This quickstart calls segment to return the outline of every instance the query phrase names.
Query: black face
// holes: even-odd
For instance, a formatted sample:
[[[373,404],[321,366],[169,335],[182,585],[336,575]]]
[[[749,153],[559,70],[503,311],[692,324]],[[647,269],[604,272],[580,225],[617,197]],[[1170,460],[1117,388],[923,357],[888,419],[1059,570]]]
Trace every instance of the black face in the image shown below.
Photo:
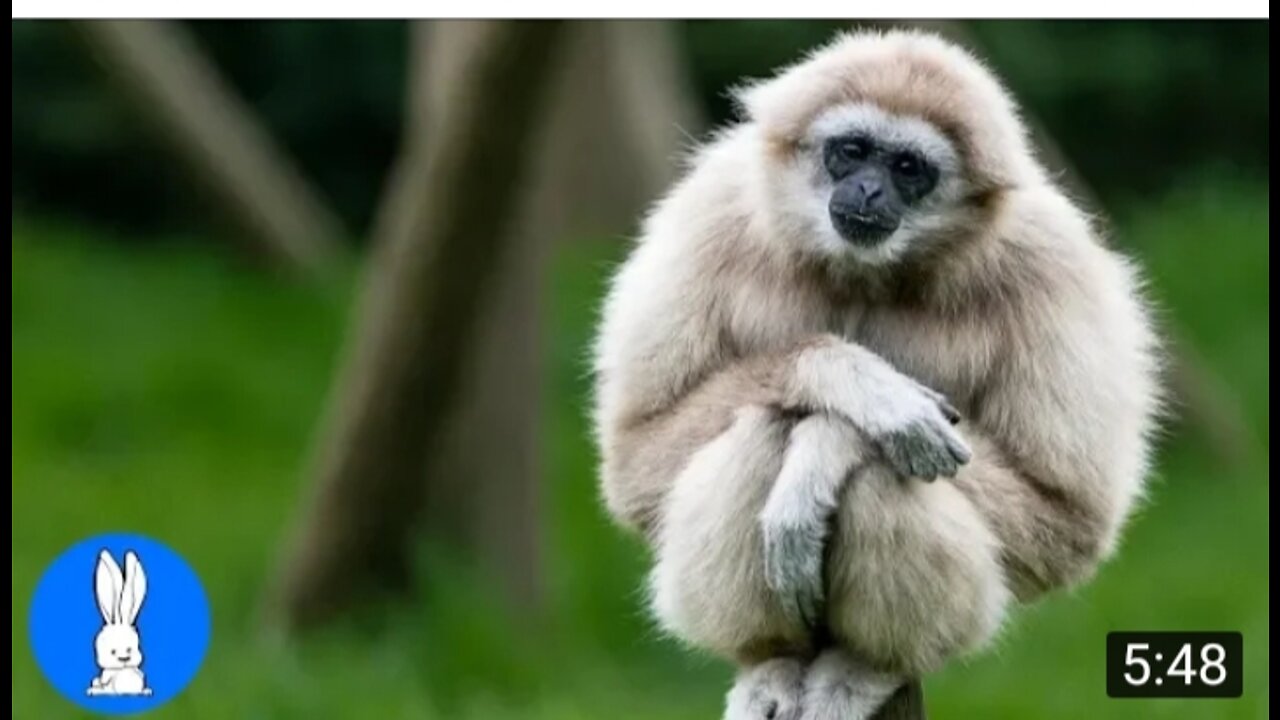
[[[823,149],[825,168],[836,184],[829,203],[829,213],[834,226],[844,239],[862,245],[875,245],[890,236],[898,227],[907,210],[929,194],[937,184],[939,173],[937,167],[915,151],[883,146],[864,135],[847,135],[828,140]]]

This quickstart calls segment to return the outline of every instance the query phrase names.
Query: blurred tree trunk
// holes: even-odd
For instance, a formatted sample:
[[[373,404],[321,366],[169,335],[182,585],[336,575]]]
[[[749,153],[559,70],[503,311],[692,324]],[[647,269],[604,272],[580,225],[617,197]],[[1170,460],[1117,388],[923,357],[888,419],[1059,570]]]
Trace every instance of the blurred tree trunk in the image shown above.
[[[494,293],[482,301],[459,393],[460,401],[446,425],[446,435],[435,445],[424,471],[423,525],[429,537],[469,554],[495,575],[518,610],[537,608],[541,594],[540,577],[541,415],[544,375],[542,338],[546,272],[556,244],[569,238],[621,234],[631,230],[641,210],[671,178],[682,129],[699,123],[691,98],[684,88],[668,23],[592,21],[566,25],[557,55],[561,63],[548,90],[548,116],[529,143],[533,150],[531,179],[520,201],[508,211],[517,218],[507,230],[509,250],[495,270]],[[410,120],[428,146],[445,110],[444,90],[455,75],[475,27],[467,23],[440,20],[415,26],[414,74],[426,79],[411,90]],[[393,188],[381,217],[392,218],[403,212],[404,192]],[[636,64],[645,69],[634,78]]]
[[[173,152],[185,163],[191,175],[219,201],[224,212],[245,231],[261,254],[286,267],[312,273],[323,271],[341,254],[342,225],[242,101],[227,86],[180,23],[157,20],[117,21],[73,21],[73,27],[138,117],[154,127]]]
[[[523,451],[502,446],[501,424],[495,436],[451,432],[450,421],[460,416],[492,419],[504,410],[527,414],[528,409],[505,407],[503,390],[537,382],[518,369],[488,391],[491,404],[462,402],[482,372],[488,382],[508,369],[504,362],[522,349],[505,345],[510,338],[480,333],[479,323],[506,310],[523,289],[498,287],[503,269],[529,259],[511,244],[532,139],[561,26],[558,22],[479,21],[450,24],[441,41],[449,46],[437,79],[421,57],[415,62],[412,124],[375,235],[375,255],[359,314],[319,448],[314,493],[286,562],[274,609],[288,627],[318,621],[348,606],[363,590],[401,586],[409,579],[413,529],[429,492],[424,474],[443,450],[462,463],[510,463],[516,473],[525,471]],[[471,507],[493,511],[485,528],[474,532],[507,549],[528,536],[523,504],[533,491],[517,487],[485,488],[473,478],[457,476],[444,485],[475,499]],[[496,346],[488,362],[477,359],[475,348]],[[525,560],[515,555],[506,569],[519,573]],[[447,445],[451,439],[471,446],[464,451]],[[527,426],[528,416],[512,423]],[[433,52],[424,44],[417,53]]]
[[[539,598],[540,394],[542,383],[541,316],[548,256],[556,241],[566,237],[625,234],[633,229],[642,209],[674,175],[677,154],[687,133],[701,127],[701,119],[683,79],[669,22],[572,22],[559,34],[561,66],[549,81],[547,119],[535,123],[533,112],[523,115],[521,138],[511,152],[532,148],[527,190],[501,203],[488,183],[507,183],[500,167],[473,192],[489,196],[491,214],[513,219],[501,228],[503,253],[490,259],[490,294],[477,294],[470,308],[474,330],[453,350],[461,357],[453,403],[443,409],[437,432],[418,436],[420,447],[410,443],[415,431],[430,432],[419,418],[403,426],[407,437],[393,449],[383,448],[380,461],[394,467],[399,482],[421,486],[386,494],[394,503],[334,501],[316,503],[294,555],[312,558],[295,566],[281,593],[286,614],[298,619],[311,614],[306,597],[346,573],[351,557],[339,560],[323,549],[302,550],[330,531],[337,513],[368,515],[340,521],[338,527],[374,528],[388,535],[355,554],[403,556],[412,544],[411,528],[422,526],[427,536],[476,559],[493,572],[517,607],[536,607]],[[415,24],[404,156],[389,185],[374,235],[380,255],[393,252],[382,245],[405,241],[406,217],[426,216],[422,200],[428,189],[422,165],[450,139],[458,86],[475,83],[467,78],[480,42],[492,31],[487,23],[436,21]],[[332,469],[321,474],[321,498],[338,494],[322,488],[346,485]],[[336,445],[353,443],[355,421],[334,420],[348,435]],[[323,467],[352,466],[351,460],[333,460],[342,450],[332,450]],[[393,301],[385,301],[363,321],[375,323]],[[371,365],[365,360],[362,369],[347,372],[347,386]],[[386,570],[393,577],[403,572],[403,561]],[[401,357],[401,363],[425,363],[428,359]],[[389,268],[374,269],[374,283]],[[401,308],[401,320],[417,317]],[[362,492],[352,481],[346,493]],[[375,401],[366,390],[364,406]]]
[[[591,236],[615,237],[633,231],[642,211],[674,177],[681,146],[705,125],[684,73],[672,23],[668,21],[641,21],[593,20],[572,22],[564,42],[564,68],[552,92],[552,109],[548,130],[541,147],[538,177],[530,208],[543,232],[580,238]]]

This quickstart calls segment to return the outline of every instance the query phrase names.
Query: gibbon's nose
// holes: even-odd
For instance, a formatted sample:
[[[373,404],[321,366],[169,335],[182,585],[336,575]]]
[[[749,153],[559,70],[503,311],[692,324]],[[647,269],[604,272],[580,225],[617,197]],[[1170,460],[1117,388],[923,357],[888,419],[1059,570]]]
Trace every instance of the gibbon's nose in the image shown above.
[[[872,168],[867,168],[841,181],[833,193],[829,203],[829,211],[833,225],[840,235],[847,240],[860,244],[874,243],[887,237],[898,227],[900,215],[893,206],[892,198],[884,178]]]
[[[869,207],[874,205],[883,197],[883,185],[878,178],[864,177],[857,180],[857,190],[861,197],[865,206]]]
[[[883,213],[886,209],[886,195],[884,181],[878,174],[872,171],[862,171],[843,181],[836,189],[831,201],[831,211],[836,214],[853,218],[870,218]]]

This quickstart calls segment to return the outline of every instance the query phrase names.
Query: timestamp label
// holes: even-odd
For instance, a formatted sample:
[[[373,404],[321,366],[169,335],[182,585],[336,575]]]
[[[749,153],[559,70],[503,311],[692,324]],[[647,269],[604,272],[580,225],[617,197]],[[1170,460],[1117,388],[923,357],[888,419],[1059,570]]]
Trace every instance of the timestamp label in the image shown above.
[[[1197,697],[1210,698],[1238,698],[1243,693],[1242,660],[1243,638],[1240,632],[1112,632],[1106,636],[1106,676],[1108,697],[1116,698]]]

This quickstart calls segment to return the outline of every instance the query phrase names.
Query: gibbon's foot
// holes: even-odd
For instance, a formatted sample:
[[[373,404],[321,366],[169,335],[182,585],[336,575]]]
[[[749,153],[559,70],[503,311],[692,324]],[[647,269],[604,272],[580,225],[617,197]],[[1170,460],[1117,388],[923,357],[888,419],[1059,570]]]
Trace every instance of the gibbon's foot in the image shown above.
[[[801,720],[801,702],[805,669],[801,661],[793,658],[775,658],[740,672],[727,698],[727,707],[724,720]]]
[[[844,650],[833,648],[822,652],[805,673],[800,720],[869,720],[904,682],[903,678],[876,670]]]

